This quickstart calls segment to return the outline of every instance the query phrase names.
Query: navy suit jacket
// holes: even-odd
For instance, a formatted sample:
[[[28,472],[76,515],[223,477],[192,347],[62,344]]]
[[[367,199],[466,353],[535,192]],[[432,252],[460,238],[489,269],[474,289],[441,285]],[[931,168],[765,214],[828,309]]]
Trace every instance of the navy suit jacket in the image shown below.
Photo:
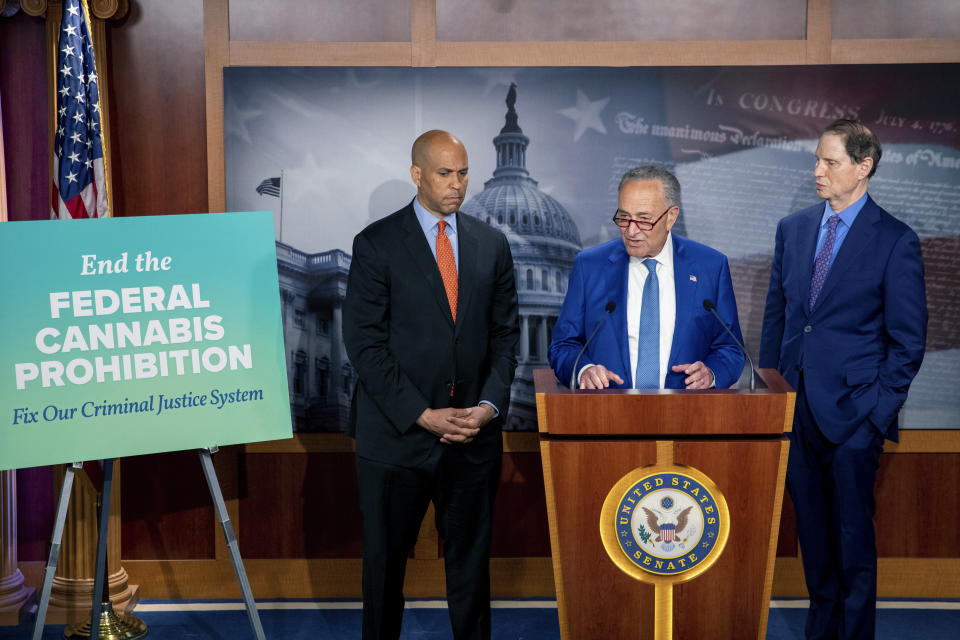
[[[627,290],[629,258],[621,238],[617,238],[582,252],[576,258],[563,305],[554,330],[549,352],[550,365],[563,385],[569,382],[577,354],[590,333],[606,314],[605,308],[610,301],[616,303],[616,308],[585,351],[578,368],[588,363],[601,364],[624,379],[624,385],[612,384],[612,387],[631,388],[633,379],[627,341]],[[719,314],[742,341],[728,261],[723,254],[711,248],[672,233],[673,246],[676,311],[676,320],[668,366],[702,361],[715,373],[717,389],[729,387],[739,379],[745,359],[741,350],[712,314],[702,307],[704,298],[713,301]],[[683,389],[686,375],[667,370],[664,387]]]
[[[478,462],[496,458],[500,453],[502,417],[507,413],[516,361],[516,344],[519,337],[518,303],[511,252],[504,234],[479,220],[457,212],[457,240],[459,244],[457,319],[454,323],[437,263],[411,204],[367,227],[356,236],[343,309],[343,338],[349,357],[359,376],[352,404],[348,433],[356,438],[356,454],[370,460],[411,468],[434,468],[445,446],[461,446],[469,459]],[[502,415],[486,425],[474,440],[464,445],[444,445],[436,436],[415,424],[425,408],[470,407],[483,400],[493,403]]]
[[[834,443],[844,442],[867,419],[891,440],[898,440],[897,416],[924,355],[927,319],[923,261],[918,236],[905,224],[887,213],[868,197],[839,250],[812,311],[807,304],[823,202],[782,219],[776,231],[776,244],[764,314],[759,367],[776,368],[795,389],[802,369],[806,398],[812,414],[824,435]]]

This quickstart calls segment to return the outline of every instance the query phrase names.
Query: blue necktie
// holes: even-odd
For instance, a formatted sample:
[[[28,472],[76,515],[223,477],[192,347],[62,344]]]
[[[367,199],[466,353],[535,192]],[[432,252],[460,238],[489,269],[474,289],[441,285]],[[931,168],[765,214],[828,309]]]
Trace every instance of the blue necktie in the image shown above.
[[[657,261],[652,258],[648,258],[643,261],[648,271],[643,289],[641,307],[641,314],[639,323],[637,365],[634,382],[634,387],[640,389],[655,389],[660,387],[660,358],[659,349],[660,335],[659,286],[656,270]]]
[[[815,259],[815,260],[808,301],[808,310],[812,311],[830,268],[831,257],[836,238],[837,227],[839,220],[839,214],[833,213],[828,219],[828,230],[823,244]]]

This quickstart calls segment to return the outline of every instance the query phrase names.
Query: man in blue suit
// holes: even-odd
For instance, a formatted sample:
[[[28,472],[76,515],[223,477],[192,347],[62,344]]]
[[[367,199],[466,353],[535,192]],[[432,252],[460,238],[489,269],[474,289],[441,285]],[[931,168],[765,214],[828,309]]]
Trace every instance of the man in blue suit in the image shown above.
[[[924,355],[927,319],[923,263],[919,238],[908,226],[890,215],[872,200],[866,190],[882,154],[877,136],[859,121],[839,120],[829,125],[818,142],[814,175],[817,194],[825,201],[780,220],[764,316],[759,367],[776,368],[798,392],[786,483],[794,504],[799,540],[810,603],[806,626],[807,638],[873,638],[875,629],[877,552],[873,522],[876,472],[884,438],[898,441],[897,416]]]
[[[675,388],[700,389],[729,387],[740,378],[745,356],[717,319],[704,308],[704,300],[710,300],[733,332],[741,339],[736,305],[727,258],[715,250],[670,232],[680,213],[680,184],[672,173],[656,166],[643,166],[629,170],[621,179],[614,221],[619,228],[621,237],[584,251],[577,256],[549,350],[549,362],[558,378],[565,383],[574,377],[574,385],[582,389],[621,388]],[[574,371],[574,364],[580,350],[595,330],[595,334]]]

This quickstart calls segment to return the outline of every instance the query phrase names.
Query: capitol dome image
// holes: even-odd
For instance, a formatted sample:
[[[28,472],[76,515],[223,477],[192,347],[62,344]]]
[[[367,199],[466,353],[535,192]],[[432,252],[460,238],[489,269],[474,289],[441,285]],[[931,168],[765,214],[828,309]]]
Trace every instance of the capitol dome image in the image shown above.
[[[516,108],[517,87],[514,83],[507,92],[505,124],[493,141],[497,156],[497,165],[492,178],[485,182],[483,191],[467,201],[460,210],[503,231],[509,242],[514,261],[519,301],[521,336],[518,346],[518,367],[512,388],[511,401],[506,428],[510,430],[537,430],[533,370],[548,367],[547,350],[565,293],[574,258],[582,246],[578,229],[566,210],[556,199],[541,191],[526,167],[526,151],[530,141],[520,128]]]

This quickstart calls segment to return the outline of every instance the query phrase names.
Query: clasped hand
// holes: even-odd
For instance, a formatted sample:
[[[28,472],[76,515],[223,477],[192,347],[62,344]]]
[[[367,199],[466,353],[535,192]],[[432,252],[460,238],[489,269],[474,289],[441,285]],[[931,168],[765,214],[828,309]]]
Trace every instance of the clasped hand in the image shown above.
[[[441,442],[447,444],[464,444],[473,440],[478,434],[481,428],[494,417],[494,410],[490,405],[485,404],[466,408],[426,409],[417,420],[417,424],[440,438]]]

